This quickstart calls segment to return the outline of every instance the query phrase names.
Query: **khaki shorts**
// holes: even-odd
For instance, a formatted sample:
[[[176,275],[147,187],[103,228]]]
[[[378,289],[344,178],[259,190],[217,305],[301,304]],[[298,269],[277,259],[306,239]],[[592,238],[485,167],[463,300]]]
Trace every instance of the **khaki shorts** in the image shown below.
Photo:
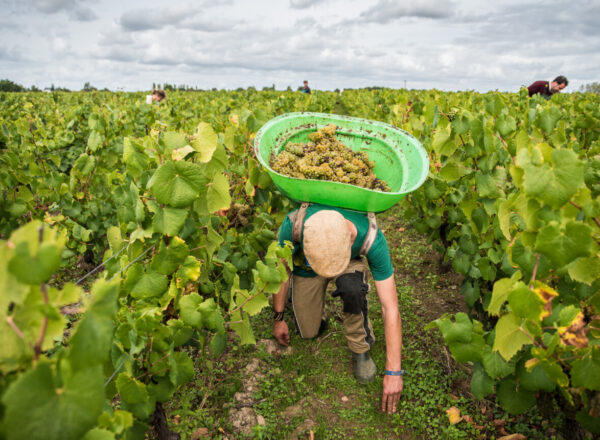
[[[318,276],[310,278],[293,275],[291,288],[292,296],[292,304],[297,326],[302,338],[313,338],[317,336],[324,314],[325,294],[329,282],[338,279]],[[357,314],[343,313],[343,327],[350,350],[355,353],[363,353],[369,351],[375,339],[370,321],[368,317],[368,309]],[[368,284],[368,269],[363,259],[353,259],[341,275],[358,271],[363,272],[363,281]]]

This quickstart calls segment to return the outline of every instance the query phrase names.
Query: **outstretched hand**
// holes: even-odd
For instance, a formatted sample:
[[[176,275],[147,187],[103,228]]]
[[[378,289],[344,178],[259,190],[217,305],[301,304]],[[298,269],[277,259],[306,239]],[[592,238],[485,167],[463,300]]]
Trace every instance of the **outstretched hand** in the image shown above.
[[[287,324],[285,320],[281,321],[274,321],[273,326],[273,335],[281,345],[288,346],[290,341],[289,329]]]
[[[388,413],[395,413],[397,409],[397,403],[399,402],[403,389],[403,380],[402,376],[395,376],[385,375],[383,381],[382,411]]]

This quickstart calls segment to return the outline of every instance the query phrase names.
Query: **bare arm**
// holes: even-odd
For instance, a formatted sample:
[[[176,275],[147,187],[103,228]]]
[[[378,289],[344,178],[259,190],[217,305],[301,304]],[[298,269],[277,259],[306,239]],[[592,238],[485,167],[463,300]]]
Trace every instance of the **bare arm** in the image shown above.
[[[291,277],[291,273],[288,269],[288,280],[282,283],[278,292],[273,295],[273,308],[275,312],[284,312]],[[273,334],[279,343],[286,346],[289,345],[290,338],[289,335],[289,329],[285,320],[281,321],[274,321],[273,326]]]
[[[386,370],[397,371],[401,370],[402,336],[402,323],[398,308],[397,292],[393,275],[382,281],[375,281],[375,285],[382,309],[382,314],[384,325],[386,344]],[[402,376],[394,376],[384,375],[383,386],[382,411],[392,413],[396,411],[396,405],[401,395],[403,388],[403,383]]]

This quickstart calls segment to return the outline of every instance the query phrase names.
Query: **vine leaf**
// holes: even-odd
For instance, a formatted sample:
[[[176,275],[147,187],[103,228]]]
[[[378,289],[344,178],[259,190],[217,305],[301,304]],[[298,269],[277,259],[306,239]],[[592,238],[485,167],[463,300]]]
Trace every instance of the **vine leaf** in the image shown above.
[[[200,155],[200,161],[206,163],[210,161],[217,147],[218,137],[211,125],[205,122],[201,122],[197,127],[195,134],[190,143],[190,144]]]
[[[148,187],[156,198],[159,203],[166,204],[175,208],[183,208],[188,206],[197,198],[205,180],[199,167],[192,163],[184,161],[172,162],[174,161],[167,161],[160,166],[148,182]]]
[[[3,429],[10,434],[9,438],[46,439],[79,439],[89,430],[95,426],[104,404],[103,372],[100,365],[67,373],[70,368],[54,369],[48,361],[42,360],[32,369],[22,374],[16,381],[11,384],[2,398],[5,408]]]
[[[531,160],[523,166],[525,173],[524,187],[526,195],[536,197],[556,209],[567,203],[583,183],[583,176],[584,168],[583,164],[577,157],[576,153],[570,150],[556,149],[551,152],[552,159],[552,163],[545,162],[538,164]]]
[[[592,229],[587,225],[576,221],[570,220],[563,227],[556,222],[552,222],[540,229],[535,241],[535,250],[546,256],[558,269],[572,262],[579,257],[586,257],[590,255],[592,248]]]
[[[530,343],[530,339],[521,327],[522,319],[512,313],[510,313],[501,317],[496,324],[496,334],[493,349],[499,352],[505,360],[509,361],[524,345]]]

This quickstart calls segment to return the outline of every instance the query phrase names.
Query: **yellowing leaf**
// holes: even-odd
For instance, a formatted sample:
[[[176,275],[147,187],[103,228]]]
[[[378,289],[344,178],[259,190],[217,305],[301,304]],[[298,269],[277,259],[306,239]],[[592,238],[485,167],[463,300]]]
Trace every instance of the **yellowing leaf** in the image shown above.
[[[178,161],[183,159],[190,153],[195,151],[190,145],[186,145],[186,146],[176,149],[172,151],[172,158],[174,161]]]
[[[516,434],[512,434],[504,436],[498,438],[498,440],[526,440],[527,437],[522,434],[518,433]]]
[[[535,358],[532,358],[525,362],[525,365],[524,365],[527,370],[527,371],[531,371],[539,362],[539,359]]]
[[[460,414],[460,410],[454,406],[453,406],[446,410],[450,424],[454,425],[458,423],[462,420],[462,416]]]

